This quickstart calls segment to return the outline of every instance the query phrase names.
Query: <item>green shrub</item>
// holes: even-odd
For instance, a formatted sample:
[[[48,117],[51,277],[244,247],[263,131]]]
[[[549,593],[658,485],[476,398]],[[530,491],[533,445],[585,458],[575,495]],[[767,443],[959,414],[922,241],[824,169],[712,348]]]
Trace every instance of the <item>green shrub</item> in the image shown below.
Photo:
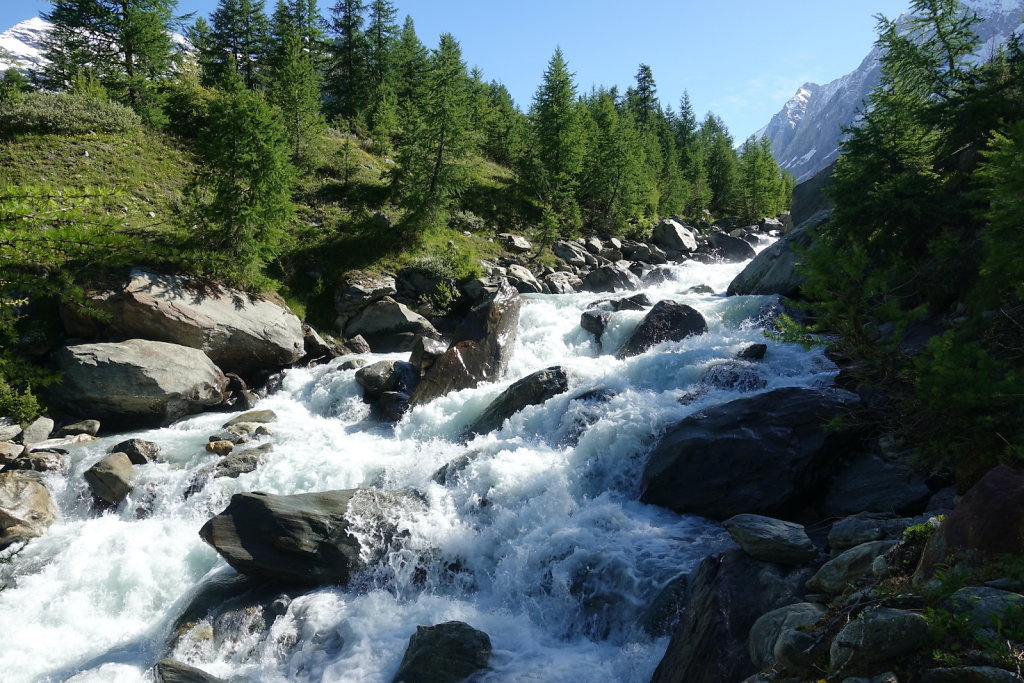
[[[0,136],[14,136],[28,134],[43,134],[76,135],[92,133],[104,133],[125,134],[142,130],[142,121],[136,113],[126,107],[110,101],[98,100],[92,97],[72,94],[30,93],[19,99],[0,103]]]

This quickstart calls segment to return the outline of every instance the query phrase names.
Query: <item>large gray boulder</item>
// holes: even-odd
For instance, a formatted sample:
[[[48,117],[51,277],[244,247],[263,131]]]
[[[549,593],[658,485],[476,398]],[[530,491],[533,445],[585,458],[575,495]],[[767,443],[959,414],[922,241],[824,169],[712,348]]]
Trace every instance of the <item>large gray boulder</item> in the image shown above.
[[[85,471],[84,476],[95,498],[108,505],[116,505],[123,501],[133,489],[135,474],[132,462],[126,453],[115,452],[102,459]]]
[[[740,514],[725,520],[722,524],[743,550],[756,559],[768,562],[797,565],[806,563],[817,557],[817,550],[802,525],[758,515]]]
[[[810,233],[804,228],[797,228],[755,256],[753,260],[733,279],[727,290],[727,295],[771,295],[776,294],[788,297],[797,296],[805,278],[796,271],[799,260],[799,251],[808,247],[811,242]]]
[[[582,290],[597,293],[607,293],[624,290],[634,291],[642,288],[642,282],[637,276],[628,270],[612,265],[608,265],[597,268],[585,276],[582,281]]]
[[[784,631],[814,624],[826,613],[825,607],[816,603],[800,602],[773,610],[759,617],[751,628],[749,636],[749,652],[754,665],[759,669],[765,669],[775,658],[774,651],[780,636]]]
[[[705,319],[697,310],[687,305],[668,300],[664,300],[657,303],[645,316],[618,353],[619,359],[641,354],[657,344],[667,341],[679,341],[687,337],[706,333],[708,329]]]
[[[652,683],[739,681],[756,671],[748,646],[748,638],[751,628],[760,616],[770,611],[802,600],[803,583],[810,572],[757,561],[742,551],[737,550],[704,559],[693,578],[691,596],[678,626],[673,634],[666,652],[652,678]]]
[[[20,542],[43,535],[56,518],[57,508],[48,489],[30,475],[20,472],[9,471],[0,473],[0,551],[13,543]]]
[[[412,395],[413,405],[426,403],[452,391],[475,387],[482,382],[495,382],[504,374],[516,338],[521,302],[518,292],[503,279],[494,293],[475,306],[463,320],[453,335],[453,340],[447,351],[435,361],[416,387]]]
[[[839,520],[833,524],[828,536],[828,543],[834,556],[844,551],[867,542],[883,540],[898,540],[907,527],[928,522],[930,516],[926,515],[915,517],[900,517],[884,513],[859,513]]]
[[[967,666],[961,667],[935,668],[922,673],[920,680],[924,683],[1022,683],[1024,679],[1015,672],[988,666]]]
[[[427,336],[433,338],[440,338],[440,334],[428,320],[390,297],[384,297],[366,306],[345,324],[344,333],[345,337],[363,336],[374,352],[411,351],[417,336]]]
[[[417,626],[416,633],[412,635],[398,671],[393,679],[393,683],[458,683],[466,680],[488,667],[492,648],[489,636],[463,622],[453,621],[431,626]]]
[[[528,406],[542,404],[552,397],[568,390],[568,378],[564,368],[555,366],[534,373],[514,383],[489,404],[481,415],[468,430],[468,434],[486,434],[501,427],[505,420]]]
[[[840,680],[851,675],[879,673],[875,665],[881,665],[913,652],[926,643],[928,636],[928,624],[923,615],[909,611],[879,607],[866,610],[857,618],[844,627],[833,639],[830,649],[830,679]]]
[[[1008,623],[1015,613],[1019,614],[1024,605],[1024,595],[985,586],[969,586],[958,590],[940,605],[951,613],[967,615],[974,626],[992,633],[1002,624]]]
[[[723,232],[713,232],[709,240],[712,251],[715,256],[725,262],[730,263],[736,263],[755,258],[756,253],[753,249],[746,241],[741,238],[732,236]]]
[[[157,683],[224,683],[223,679],[215,677],[197,668],[173,659],[162,659],[154,667],[154,677]]]
[[[338,321],[339,329],[343,330],[346,321],[368,305],[385,297],[394,296],[397,292],[396,282],[394,277],[361,270],[353,270],[345,273],[341,278],[336,288],[334,297],[335,309],[339,317]]]
[[[369,557],[383,548],[363,548],[351,531],[354,524],[371,524],[385,545],[388,541],[401,508],[420,503],[408,494],[371,489],[350,489],[315,493],[280,495],[258,492],[235,494],[226,509],[206,523],[199,532],[202,539],[211,546],[233,567],[241,573],[297,584],[347,583],[353,572],[363,567],[363,550]]]
[[[796,512],[807,499],[818,493],[832,462],[847,449],[850,436],[827,428],[830,421],[846,412],[857,402],[857,396],[845,391],[804,388],[783,388],[719,405],[687,418],[668,430],[651,454],[643,475],[644,489],[640,500],[678,511],[724,519],[740,513],[749,513],[785,517]]]
[[[850,590],[863,577],[871,573],[874,560],[892,549],[898,542],[893,540],[868,542],[847,550],[824,564],[808,582],[808,589],[816,592],[837,595]]]
[[[921,513],[932,493],[924,476],[902,462],[890,462],[874,454],[860,454],[838,472],[829,485],[822,504],[824,516],[839,517],[863,512],[907,514]]]
[[[264,298],[215,284],[205,283],[183,276],[158,274],[133,269],[127,282],[118,289],[96,295],[92,300],[97,308],[111,316],[103,325],[108,339],[145,339],[170,343],[201,350],[222,370],[244,375],[263,368],[287,366],[304,356],[304,338],[301,321],[285,307]],[[73,334],[77,332],[74,319],[66,315],[65,320]]]
[[[29,446],[40,443],[47,440],[54,429],[54,421],[48,417],[40,416],[27,425],[21,433],[20,439],[23,445]]]
[[[200,350],[168,343],[134,339],[118,343],[85,344],[61,348],[56,355],[63,379],[51,392],[51,401],[71,414],[87,412],[115,427],[164,426],[186,415],[224,402],[228,381],[223,372]]]
[[[694,232],[688,227],[673,219],[665,219],[656,225],[653,230],[651,241],[664,249],[672,250],[687,253],[697,251],[698,245]]]

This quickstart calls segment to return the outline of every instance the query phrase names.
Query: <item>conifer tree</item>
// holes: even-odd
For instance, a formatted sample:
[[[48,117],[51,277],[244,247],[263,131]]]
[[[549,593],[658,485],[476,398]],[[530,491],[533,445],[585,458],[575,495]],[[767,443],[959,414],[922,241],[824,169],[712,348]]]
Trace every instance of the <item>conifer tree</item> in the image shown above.
[[[45,72],[45,86],[57,90],[67,89],[76,76],[87,71],[100,81],[115,100],[132,108],[151,125],[162,125],[163,121],[158,84],[170,75],[176,53],[170,33],[178,0],[54,0],[51,11],[43,16],[54,25],[45,42],[45,53],[49,62]]]
[[[428,51],[417,36],[413,19],[407,15],[395,46],[392,61],[395,77],[395,94],[400,110],[415,106],[424,88],[424,81],[428,67]]]
[[[642,214],[647,185],[640,150],[640,137],[629,109],[620,112],[610,91],[601,90],[587,99],[587,107],[591,127],[589,144],[582,178],[580,194],[585,226],[602,234],[613,234],[622,232],[629,222]]]
[[[294,210],[291,195],[294,171],[288,160],[289,148],[278,114],[261,93],[248,89],[237,70],[229,67],[220,90],[215,93],[208,106],[207,124],[201,133],[199,149],[204,161],[190,190],[195,199],[196,239],[200,264],[212,274],[244,286],[261,284],[263,266],[282,251],[287,234],[286,229]]]
[[[699,130],[710,194],[709,210],[718,215],[726,215],[736,208],[736,185],[738,173],[738,162],[732,139],[723,121],[709,111]]]
[[[526,118],[516,106],[508,89],[502,84],[492,81],[487,88],[488,104],[491,114],[486,123],[484,134],[483,151],[492,161],[510,167],[517,163],[523,152]]]
[[[221,0],[211,18],[211,28],[207,60],[213,70],[207,77],[208,82],[218,84],[227,82],[229,70],[242,74],[244,84],[251,89],[262,85],[264,75],[261,70],[265,63],[269,46],[269,25],[263,9],[263,0]]]
[[[328,94],[330,111],[344,118],[353,120],[364,111],[367,104],[366,74],[367,38],[363,30],[366,5],[362,0],[338,0],[332,9],[330,27],[334,40],[326,90]]]
[[[784,176],[772,153],[770,140],[765,136],[758,138],[750,136],[743,145],[739,160],[738,194],[739,198],[739,209],[742,217],[751,220],[780,213],[788,204],[787,185]]]
[[[322,138],[326,131],[320,96],[321,78],[297,26],[293,26],[282,38],[281,51],[271,70],[267,99],[282,112],[282,119],[292,164],[307,169],[315,168],[321,156]]]

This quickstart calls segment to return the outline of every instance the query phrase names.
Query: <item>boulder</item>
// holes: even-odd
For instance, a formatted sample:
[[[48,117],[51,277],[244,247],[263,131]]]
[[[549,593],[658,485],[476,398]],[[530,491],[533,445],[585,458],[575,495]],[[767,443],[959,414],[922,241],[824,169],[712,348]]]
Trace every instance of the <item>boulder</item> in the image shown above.
[[[799,259],[798,252],[811,244],[810,234],[806,229],[800,228],[791,232],[758,254],[754,258],[732,281],[727,290],[727,295],[772,295],[776,294],[786,297],[797,297],[805,278],[795,270]]]
[[[61,348],[56,354],[63,380],[51,391],[51,401],[73,414],[84,408],[112,426],[135,428],[142,426],[164,426],[186,415],[223,402],[226,396],[227,377],[201,350],[160,342],[134,339],[118,343],[85,344]]]
[[[17,437],[23,430],[20,424],[12,419],[7,417],[0,417],[0,442],[11,441],[17,438]]]
[[[105,504],[116,506],[126,498],[133,489],[135,474],[131,461],[125,453],[112,453],[99,461],[85,471],[84,476],[94,497]]]
[[[31,451],[21,452],[14,455],[4,456],[0,453],[0,464],[3,471],[62,472],[67,472],[69,465],[67,451],[57,448],[43,448],[35,447]],[[18,444],[17,448],[23,448]]]
[[[253,471],[266,461],[266,456],[274,450],[272,444],[265,444],[254,448],[249,448],[238,451],[224,457],[214,465],[213,478],[236,478],[242,474]]]
[[[1022,683],[1024,679],[1017,673],[989,666],[963,666],[931,669],[923,672],[920,679],[922,683]]]
[[[137,269],[132,271],[127,282],[118,289],[93,296],[93,305],[110,316],[104,324],[106,337],[117,339],[145,339],[170,343],[201,350],[223,371],[246,374],[269,367],[281,367],[297,362],[305,353],[301,321],[285,307],[259,296],[178,275],[163,275]]]
[[[171,659],[164,659],[157,662],[153,670],[156,683],[224,683],[223,679],[213,676],[199,669],[179,661]]]
[[[552,397],[568,390],[568,378],[564,368],[555,366],[534,373],[514,383],[489,404],[481,415],[467,431],[471,435],[486,434],[501,427],[505,420],[528,406],[542,404]]]
[[[488,667],[492,648],[489,636],[463,622],[454,621],[430,626],[418,626],[412,637],[392,683],[457,683],[468,680]]]
[[[925,644],[928,637],[928,624],[923,615],[909,611],[880,607],[867,609],[840,631],[833,640],[830,649],[830,678],[841,679],[851,675],[877,673],[877,667],[913,652]]]
[[[453,391],[474,387],[483,382],[497,381],[505,371],[516,336],[521,302],[517,291],[503,279],[494,295],[475,306],[455,331],[452,343],[444,354],[438,358],[416,387],[411,397],[412,405],[422,404]]]
[[[710,245],[715,256],[725,262],[730,263],[736,263],[752,259],[757,255],[753,249],[746,241],[741,238],[734,237],[722,232],[713,232],[710,237]]]
[[[580,324],[583,329],[595,335],[596,341],[600,342],[611,314],[606,311],[587,310],[582,313]]]
[[[763,343],[756,343],[746,347],[737,354],[737,359],[751,361],[758,361],[763,359],[767,352],[767,345]]]
[[[38,417],[25,427],[20,436],[21,443],[27,446],[39,443],[47,440],[54,429],[54,421],[48,417],[42,416]]]
[[[814,659],[813,651],[816,643],[815,637],[803,630],[792,628],[784,628],[776,636],[772,654],[775,660],[779,662],[783,667],[792,671],[798,671],[807,669],[811,667]]]
[[[335,358],[346,354],[348,350],[341,344],[335,341],[327,341],[311,326],[307,324],[302,324],[304,356],[301,360],[303,367],[327,362]]]
[[[267,409],[253,410],[241,414],[229,420],[221,426],[225,429],[239,424],[250,423],[255,423],[266,424],[276,422],[278,418],[274,411]]]
[[[757,515],[747,514],[740,514],[727,519],[722,524],[741,548],[755,559],[772,563],[798,565],[807,563],[817,557],[818,552],[802,525]]]
[[[544,287],[530,270],[518,264],[510,264],[507,269],[507,276],[511,284],[522,294],[541,293],[545,291]]]
[[[651,241],[664,249],[674,250],[685,253],[691,253],[697,250],[698,246],[694,232],[688,227],[673,219],[665,219],[656,225],[653,230]]]
[[[642,284],[639,278],[628,270],[612,265],[597,268],[584,277],[582,281],[582,290],[590,292],[613,292],[623,290],[637,290],[641,288]]]
[[[524,236],[507,233],[500,233],[497,236],[503,247],[509,251],[516,253],[527,253],[532,249],[532,245]]]
[[[365,338],[374,352],[387,352],[410,351],[417,336],[440,338],[440,335],[428,320],[390,297],[384,297],[366,306],[346,323],[344,333],[346,337],[361,336]]]
[[[364,390],[364,395],[368,402],[372,402],[382,394],[386,392],[403,392],[408,393],[412,391],[419,379],[419,372],[413,364],[405,361],[385,360],[363,367],[357,371],[355,377],[356,381]]]
[[[932,493],[924,477],[903,463],[886,461],[876,455],[863,454],[856,457],[836,474],[827,490],[822,504],[825,517],[841,517],[862,512],[885,512],[906,515],[916,514],[922,511]]]
[[[57,517],[57,508],[47,488],[30,475],[21,472],[5,471],[0,474],[0,551],[15,543],[41,536]]]
[[[641,354],[657,344],[667,341],[679,341],[687,337],[706,333],[708,328],[704,317],[692,307],[669,300],[664,300],[657,303],[645,316],[617,354],[620,359]]]
[[[418,377],[426,373],[433,365],[447,350],[447,344],[429,337],[419,337],[415,342],[410,357],[409,362],[415,370]]]
[[[385,547],[394,531],[394,521],[400,509],[418,500],[407,494],[364,488],[289,495],[279,495],[257,492],[235,494],[226,509],[208,521],[199,532],[202,539],[216,550],[233,568],[242,573],[290,583],[312,585],[347,582],[353,571],[364,567],[364,557],[375,557],[383,548],[363,548],[350,529],[355,524],[370,524]]]
[[[766,613],[757,619],[751,628],[748,641],[749,653],[755,668],[764,669],[775,659],[775,648],[781,634],[785,631],[802,626],[808,626],[818,621],[826,612],[825,607],[816,603],[803,602],[784,606]]]
[[[724,360],[711,365],[701,376],[700,383],[708,388],[724,389],[739,392],[747,392],[764,388],[768,382],[752,364],[734,360]]]
[[[603,243],[596,237],[592,236],[585,239],[583,245],[586,250],[591,254],[596,255],[600,255],[605,248]]]
[[[156,460],[160,455],[161,450],[159,445],[153,442],[133,438],[119,443],[112,448],[111,452],[125,453],[133,465],[143,465]]]
[[[657,245],[640,243],[634,250],[630,258],[640,263],[651,265],[662,265],[669,262],[665,253]]]
[[[847,550],[824,564],[808,582],[808,589],[814,592],[832,595],[842,594],[854,586],[861,578],[870,574],[874,560],[885,554],[898,543],[894,540],[868,542]]]
[[[372,352],[368,342],[360,335],[355,335],[345,341],[345,347],[353,354],[367,354]]]
[[[555,256],[563,260],[570,265],[579,267],[589,265],[589,262],[593,262],[593,256],[588,253],[584,247],[574,242],[563,240],[559,240],[554,243],[553,250]]]
[[[927,515],[906,518],[884,513],[860,513],[839,520],[833,524],[828,536],[829,545],[834,555],[864,543],[883,540],[898,540],[908,526],[924,523],[929,519]]]
[[[795,387],[779,389],[719,405],[688,417],[669,429],[652,452],[644,472],[642,501],[678,511],[724,519],[743,513],[783,516],[795,513],[804,502],[818,493],[833,460],[846,452],[851,436],[826,427],[831,420],[845,414],[859,399],[846,391]]]
[[[25,446],[8,441],[0,442],[0,466],[4,465],[18,458],[26,451]]]
[[[549,293],[554,294],[570,294],[574,293],[582,288],[582,280],[571,273],[561,272],[557,272],[546,275],[543,279]]]
[[[234,441],[227,439],[215,439],[206,444],[206,450],[219,456],[225,456],[232,452],[234,448]]]
[[[84,420],[61,427],[56,434],[60,437],[74,436],[80,434],[87,434],[91,436],[96,436],[100,429],[101,425],[98,420]]]
[[[941,523],[926,545],[914,577],[915,581],[931,579],[936,567],[952,558],[956,559],[969,553],[983,560],[993,561],[1002,555],[1019,555],[1024,553],[1024,472],[1005,465],[999,465],[988,472],[972,487],[967,491],[954,510]]]
[[[756,668],[750,657],[748,639],[751,628],[760,616],[769,611],[801,601],[803,583],[810,572],[756,561],[741,550],[705,558],[693,578],[691,597],[666,651],[652,678],[652,683],[675,683],[681,681],[738,681],[755,672]]]
[[[967,615],[976,628],[992,632],[998,630],[1002,625],[1010,622],[1014,615],[1019,615],[1024,607],[1024,595],[1017,593],[984,586],[968,586],[957,591],[942,602],[941,607],[952,613]]]
[[[778,218],[764,217],[758,222],[757,229],[764,233],[769,233],[776,230],[780,235],[786,230],[786,223]],[[789,214],[783,214],[784,218],[791,221],[791,218]]]

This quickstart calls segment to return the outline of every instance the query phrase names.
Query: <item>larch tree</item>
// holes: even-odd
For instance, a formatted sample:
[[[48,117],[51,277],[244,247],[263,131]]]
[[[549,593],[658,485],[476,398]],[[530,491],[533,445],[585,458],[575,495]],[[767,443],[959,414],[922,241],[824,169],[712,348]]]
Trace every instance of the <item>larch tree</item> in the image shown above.
[[[315,169],[321,157],[323,136],[326,132],[326,123],[323,116],[320,94],[321,86],[321,77],[297,25],[293,27],[280,38],[281,46],[275,50],[276,57],[270,71],[267,93],[268,100],[280,110],[292,164],[305,169]]]
[[[367,102],[366,73],[367,37],[363,29],[366,4],[361,0],[338,0],[331,10],[330,30],[334,38],[326,90],[331,112],[352,121],[364,112]]]
[[[228,81],[228,72],[235,71],[241,75],[246,86],[251,89],[262,85],[263,73],[262,68],[265,64],[269,43],[269,25],[262,6],[262,0],[220,0],[217,9],[212,13],[208,60],[213,72],[207,75],[207,81],[218,84]]]

